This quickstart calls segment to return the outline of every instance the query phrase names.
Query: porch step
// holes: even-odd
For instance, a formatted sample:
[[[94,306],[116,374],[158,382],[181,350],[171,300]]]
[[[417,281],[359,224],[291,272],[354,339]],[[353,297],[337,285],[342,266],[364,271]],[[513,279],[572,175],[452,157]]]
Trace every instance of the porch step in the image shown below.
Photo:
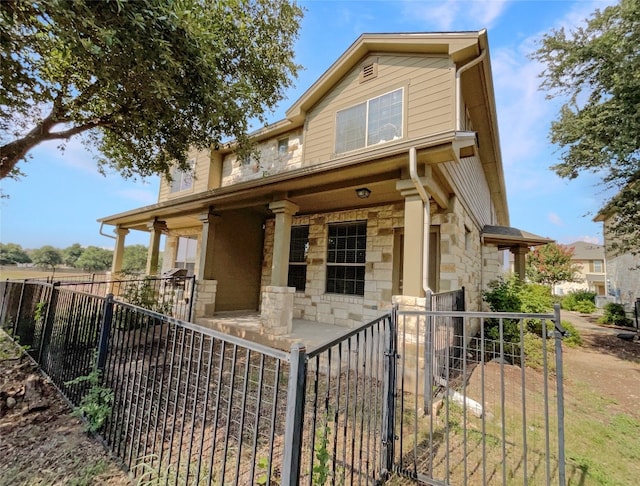
[[[222,316],[196,318],[195,323],[201,326],[253,342],[286,351],[290,350],[291,346],[295,340],[288,336],[276,336],[269,334],[265,328],[261,324],[259,314],[253,314],[249,315],[243,314],[234,315],[232,314],[225,314]]]

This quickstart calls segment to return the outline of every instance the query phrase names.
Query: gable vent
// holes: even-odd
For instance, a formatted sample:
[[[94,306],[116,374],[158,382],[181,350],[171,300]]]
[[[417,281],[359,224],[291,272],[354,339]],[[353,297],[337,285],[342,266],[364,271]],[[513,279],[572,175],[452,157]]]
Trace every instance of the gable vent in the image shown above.
[[[373,59],[369,59],[361,65],[360,78],[360,82],[363,82],[373,78],[377,77],[377,69],[378,65],[377,58]]]

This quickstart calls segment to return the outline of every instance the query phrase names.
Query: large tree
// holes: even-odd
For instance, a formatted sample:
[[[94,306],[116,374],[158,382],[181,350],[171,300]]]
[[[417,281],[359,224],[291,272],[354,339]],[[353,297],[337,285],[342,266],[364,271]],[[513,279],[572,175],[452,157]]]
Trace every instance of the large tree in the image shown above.
[[[93,272],[102,271],[107,269],[111,266],[113,255],[113,251],[94,246],[88,246],[76,261],[75,266],[86,271]]]
[[[33,263],[38,266],[45,267],[50,267],[55,272],[55,268],[63,263],[63,259],[62,254],[60,250],[49,245],[46,245],[42,247],[33,251],[31,258]]]
[[[277,104],[299,69],[293,61],[293,51],[302,11],[292,0],[138,0],[134,1],[116,0],[3,0],[0,5],[0,133],[5,135],[0,151],[0,178],[21,175],[17,165],[35,145],[48,140],[66,141],[74,135],[84,134],[83,141],[98,149],[97,163],[100,169],[114,168],[126,176],[160,174],[170,177],[171,166],[177,161],[182,169],[188,170],[186,158],[188,147],[204,149],[233,137],[248,149],[246,133],[251,119],[265,120],[265,113]]]
[[[578,281],[579,265],[573,262],[574,248],[569,246],[552,243],[536,247],[527,255],[526,270],[526,275],[532,282],[540,284],[547,285],[552,288],[556,283]]]
[[[30,263],[31,259],[28,254],[24,251],[20,245],[13,243],[8,243],[6,244],[0,243],[0,264],[4,265],[11,264],[26,263]]]
[[[122,270],[123,272],[128,273],[144,272],[146,268],[148,250],[146,246],[140,244],[134,245],[126,246],[123,253]]]
[[[542,88],[548,91],[550,97],[559,96],[567,97],[557,118],[551,125],[550,139],[562,149],[561,162],[551,168],[561,176],[571,179],[586,171],[600,174],[606,188],[616,192],[606,205],[607,214],[614,214],[612,229],[619,250],[637,253],[640,249],[640,233],[638,229],[640,216],[640,0],[621,0],[619,4],[595,11],[586,21],[586,25],[568,32],[563,28],[552,31],[542,37],[539,48],[532,57],[544,63]]]

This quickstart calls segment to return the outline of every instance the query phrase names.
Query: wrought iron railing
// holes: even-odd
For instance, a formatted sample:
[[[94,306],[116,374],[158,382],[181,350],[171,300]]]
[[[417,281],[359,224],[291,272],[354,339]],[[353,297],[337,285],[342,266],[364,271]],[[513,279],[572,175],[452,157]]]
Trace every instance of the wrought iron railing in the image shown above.
[[[69,286],[27,282],[3,282],[0,286],[0,326],[13,334],[72,403],[78,407],[95,385],[113,394],[106,419],[96,427],[105,444],[142,483],[203,484],[372,484],[385,482],[393,473],[431,484],[528,484],[564,484],[564,446],[560,310],[548,315],[473,313],[458,311],[394,311],[307,353],[303,345],[295,344],[288,353],[213,331],[114,299],[80,292]],[[439,351],[432,337],[435,322],[440,319],[462,319],[462,339],[445,339],[446,349],[459,344],[458,361],[448,360],[437,384],[426,366]],[[542,330],[540,362],[535,363],[524,351],[524,321],[538,318]],[[505,323],[522,323],[520,346],[506,346],[502,338]],[[484,332],[488,321],[497,322],[500,339],[493,339]],[[95,373],[99,373],[99,383],[74,380]]]

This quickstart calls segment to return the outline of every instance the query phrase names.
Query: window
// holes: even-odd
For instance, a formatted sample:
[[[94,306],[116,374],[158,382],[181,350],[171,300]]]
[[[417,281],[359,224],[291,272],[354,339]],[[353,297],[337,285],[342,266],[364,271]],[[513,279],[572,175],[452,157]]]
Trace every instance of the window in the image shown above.
[[[288,138],[285,138],[278,140],[278,155],[287,155],[288,151],[289,144],[289,140]]]
[[[304,291],[306,284],[306,273],[307,267],[306,260],[309,248],[309,243],[308,239],[309,231],[309,226],[293,226],[291,230],[290,250],[289,255],[288,286],[296,288],[296,291]]]
[[[342,153],[360,148],[394,140],[402,137],[403,111],[403,88],[369,100],[365,102],[337,112],[336,119],[336,138],[335,153]]]
[[[178,242],[175,261],[174,262],[174,268],[183,268],[188,270],[188,275],[190,276],[194,275],[197,250],[197,237],[179,237]]]
[[[602,273],[603,271],[603,262],[599,260],[594,260],[593,263],[593,271],[597,273]]]
[[[364,295],[366,252],[366,242],[367,222],[358,222],[356,223],[329,224],[328,237],[326,292],[351,295]]]
[[[190,168],[188,171],[183,171],[178,167],[174,167],[171,174],[172,179],[170,189],[171,193],[179,192],[191,189],[193,186],[193,172],[195,165],[195,160],[189,160],[188,164]]]

